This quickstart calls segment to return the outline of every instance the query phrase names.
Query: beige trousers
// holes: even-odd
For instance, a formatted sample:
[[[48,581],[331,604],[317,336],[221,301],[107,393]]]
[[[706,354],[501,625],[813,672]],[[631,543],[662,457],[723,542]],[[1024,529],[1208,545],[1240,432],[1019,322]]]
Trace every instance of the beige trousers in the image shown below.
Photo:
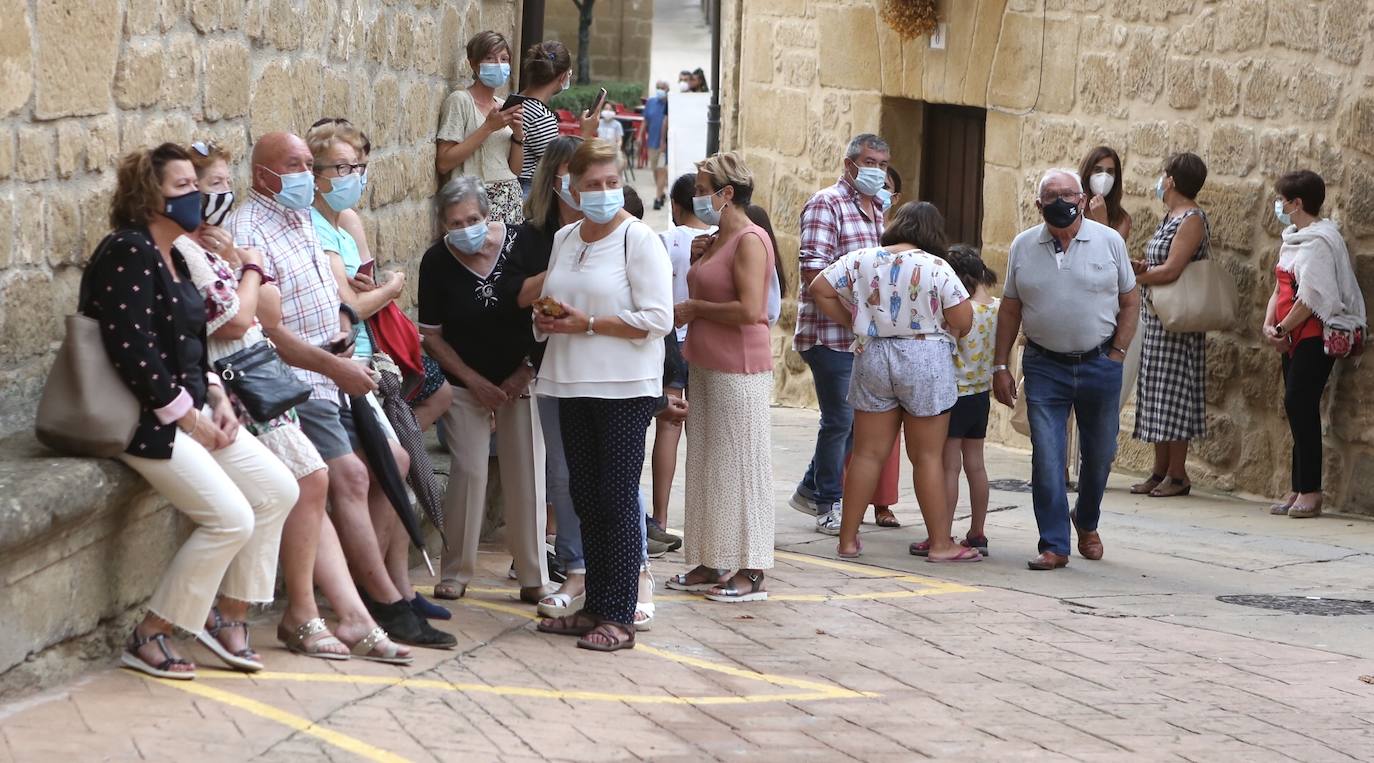
[[[533,397],[512,400],[495,412],[497,452],[500,471],[507,547],[511,553],[521,587],[543,586],[548,582],[544,539],[545,523],[545,467],[544,448],[537,407]],[[445,499],[445,531],[449,548],[442,554],[440,578],[444,581],[467,585],[476,574],[477,551],[485,508],[490,448],[490,411],[465,388],[455,386],[453,402],[443,419],[452,461]]]
[[[184,432],[177,432],[171,460],[153,459],[122,455],[118,458],[145,478],[151,486],[197,525],[172,560],[148,603],[153,614],[192,634],[202,631],[217,592],[234,600],[269,604],[273,598],[281,529],[298,496],[299,486],[289,469],[246,430],[240,429],[234,443],[218,451],[209,451]]]

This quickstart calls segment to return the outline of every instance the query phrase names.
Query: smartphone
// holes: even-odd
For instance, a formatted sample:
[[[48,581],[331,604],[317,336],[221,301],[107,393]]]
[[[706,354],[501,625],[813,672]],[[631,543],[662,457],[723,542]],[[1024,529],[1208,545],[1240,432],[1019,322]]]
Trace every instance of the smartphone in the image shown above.
[[[588,118],[599,114],[606,100],[608,94],[606,88],[600,88],[596,99],[591,109],[586,112],[584,116]]]
[[[376,262],[375,258],[361,264],[357,271],[357,274],[371,278],[374,276]]]
[[[527,102],[538,100],[536,99],[516,94],[509,95],[501,108],[503,112],[513,109]]]

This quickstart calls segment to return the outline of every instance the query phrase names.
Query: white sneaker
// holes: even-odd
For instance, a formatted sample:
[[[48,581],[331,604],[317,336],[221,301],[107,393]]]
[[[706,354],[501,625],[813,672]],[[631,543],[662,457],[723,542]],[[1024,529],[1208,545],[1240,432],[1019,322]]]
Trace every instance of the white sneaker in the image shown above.
[[[837,506],[826,513],[818,517],[816,524],[817,531],[824,534],[834,536],[838,536],[840,532],[841,520],[841,512]]]
[[[805,497],[799,491],[795,491],[789,500],[788,505],[798,511],[814,517],[821,513],[820,508],[814,500]]]

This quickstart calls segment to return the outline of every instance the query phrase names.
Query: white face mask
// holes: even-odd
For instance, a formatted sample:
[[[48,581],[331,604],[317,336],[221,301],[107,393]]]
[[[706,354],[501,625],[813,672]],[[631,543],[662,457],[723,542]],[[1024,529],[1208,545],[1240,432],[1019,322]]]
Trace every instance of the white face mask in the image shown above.
[[[678,88],[680,92],[688,92],[690,88],[689,82],[683,81],[679,81]]]
[[[1104,197],[1109,194],[1114,186],[1114,177],[1110,174],[1106,172],[1098,172],[1090,176],[1089,181],[1089,187],[1093,194]]]
[[[602,121],[608,122],[612,121],[615,117],[615,112],[612,110],[603,110],[600,114]]]
[[[570,88],[571,84],[571,74],[569,74],[563,81],[560,87],[560,91],[565,91]]]

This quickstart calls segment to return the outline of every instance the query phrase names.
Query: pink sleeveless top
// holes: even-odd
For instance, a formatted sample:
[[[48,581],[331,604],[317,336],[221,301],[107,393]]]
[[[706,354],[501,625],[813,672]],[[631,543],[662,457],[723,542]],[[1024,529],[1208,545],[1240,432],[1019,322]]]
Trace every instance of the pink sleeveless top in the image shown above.
[[[722,372],[750,374],[772,371],[770,330],[766,320],[766,299],[760,305],[756,322],[744,325],[729,325],[698,317],[690,323],[683,354],[689,363]],[[741,238],[750,234],[756,235],[762,242],[766,251],[766,279],[774,278],[775,263],[773,250],[766,232],[760,227],[752,225],[738,233],[707,259],[692,265],[687,275],[690,298],[713,302],[726,303],[739,300],[739,294],[734,277],[734,262]]]

